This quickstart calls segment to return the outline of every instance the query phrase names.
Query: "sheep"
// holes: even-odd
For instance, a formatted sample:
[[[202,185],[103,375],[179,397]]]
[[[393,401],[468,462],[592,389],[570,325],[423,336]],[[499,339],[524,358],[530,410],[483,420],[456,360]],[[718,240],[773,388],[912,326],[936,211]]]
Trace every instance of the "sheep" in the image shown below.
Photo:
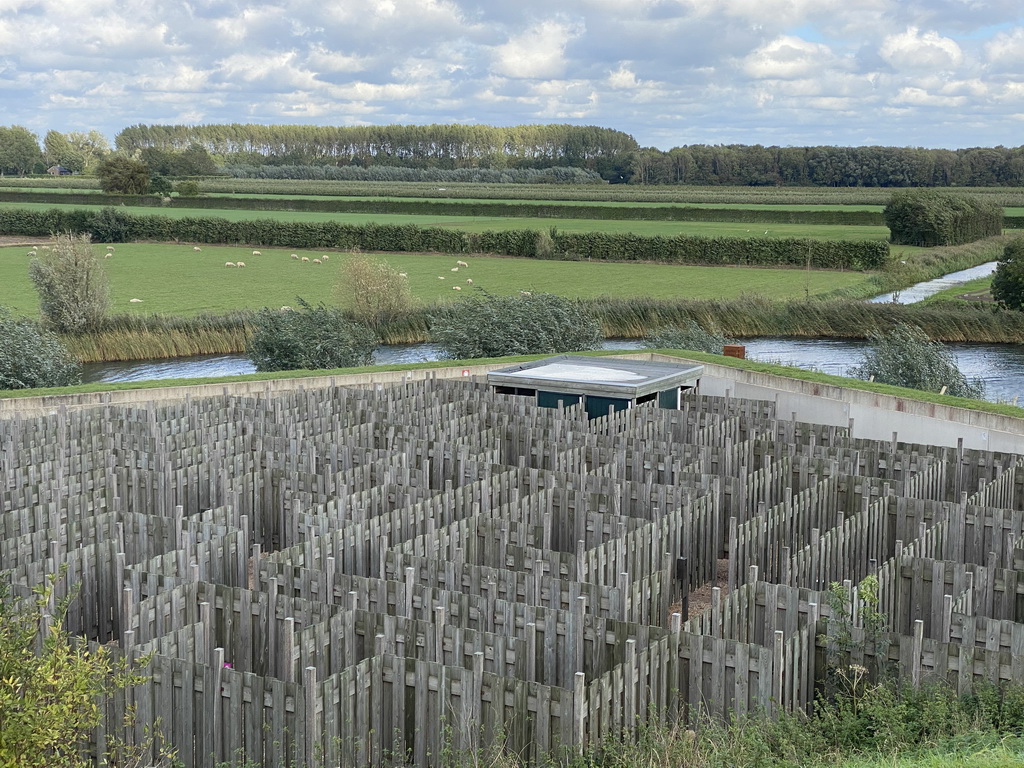
[[[262,255],[260,251],[258,250],[253,250],[252,253],[253,256],[260,256]]]
[[[457,291],[461,291],[462,290],[461,286],[453,286],[453,290]]]
[[[468,284],[473,284],[473,280],[470,278],[471,279],[467,279],[466,282]]]
[[[201,248],[198,246],[194,246],[192,251],[199,252],[201,251]]]
[[[450,271],[454,272],[458,272],[459,271],[459,267],[455,267],[450,270]]]
[[[110,258],[112,254],[109,252],[108,252],[104,254],[104,259],[108,259]]]
[[[520,295],[525,296],[527,297],[532,296],[532,292],[526,291],[521,290],[519,291]]]
[[[293,254],[295,253],[291,254],[291,259],[295,260],[299,260],[299,258],[298,254]]]
[[[236,267],[241,268],[243,268],[247,265],[243,262],[240,261],[236,263]]]
[[[407,273],[403,272],[400,272],[398,276],[401,278],[406,278],[408,277]]]
[[[446,278],[442,276],[438,276],[438,280],[445,280]]]
[[[329,255],[325,254],[321,256],[321,260],[325,262],[328,261],[329,261]]]
[[[313,259],[312,262],[314,264],[320,264],[322,263],[320,259]]]
[[[133,298],[128,301],[131,303],[142,303],[143,300],[137,298]]]
[[[281,312],[287,312],[292,311],[292,308],[289,306],[282,306],[280,309]]]
[[[301,263],[307,263],[311,260],[307,257],[301,257]]]
[[[462,267],[468,267],[469,265],[468,263],[460,260],[456,262],[457,266]]]
[[[233,262],[229,262],[226,262],[224,266],[227,267],[236,267],[237,265]]]
[[[111,252],[115,250],[115,249],[113,246],[109,245],[107,247],[106,245],[106,250]]]

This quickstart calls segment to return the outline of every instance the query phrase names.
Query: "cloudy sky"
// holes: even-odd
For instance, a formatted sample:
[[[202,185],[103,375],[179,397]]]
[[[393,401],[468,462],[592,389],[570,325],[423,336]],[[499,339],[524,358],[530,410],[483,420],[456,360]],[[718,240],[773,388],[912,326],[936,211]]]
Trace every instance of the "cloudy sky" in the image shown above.
[[[231,0],[0,0],[0,125],[21,124],[40,134],[96,129],[110,137],[131,124],[241,122],[351,125],[466,122],[499,125],[562,122],[615,128],[632,134],[640,143],[664,149],[692,143],[884,145],[946,147],[1024,145],[1024,4],[1017,0],[287,0],[263,2]]]

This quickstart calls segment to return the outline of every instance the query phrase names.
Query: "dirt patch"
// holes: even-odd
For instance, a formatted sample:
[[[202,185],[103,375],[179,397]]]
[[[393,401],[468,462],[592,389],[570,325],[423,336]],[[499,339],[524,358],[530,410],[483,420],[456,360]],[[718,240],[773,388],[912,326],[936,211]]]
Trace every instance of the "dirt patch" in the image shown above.
[[[689,617],[693,617],[698,615],[711,606],[712,590],[716,585],[712,580],[692,590],[689,595]],[[728,591],[728,574],[729,562],[727,558],[722,558],[717,561],[716,572],[717,586],[723,590],[723,598]],[[681,602],[677,602],[670,606],[668,611],[669,617],[676,612],[681,612]],[[683,617],[684,622],[688,617]]]

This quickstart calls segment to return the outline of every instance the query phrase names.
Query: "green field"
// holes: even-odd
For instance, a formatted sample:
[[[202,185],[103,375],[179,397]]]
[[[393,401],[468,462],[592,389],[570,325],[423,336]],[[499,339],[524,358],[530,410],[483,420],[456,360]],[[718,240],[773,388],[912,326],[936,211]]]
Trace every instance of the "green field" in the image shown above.
[[[424,304],[452,300],[478,287],[502,295],[524,290],[548,292],[572,297],[622,296],[730,298],[752,293],[783,300],[870,285],[865,273],[729,267],[704,267],[646,264],[569,262],[511,258],[401,253],[384,257],[396,270],[406,273],[415,298]],[[165,313],[185,315],[294,304],[297,295],[311,302],[331,302],[346,252],[260,249],[261,256],[252,256],[252,248],[204,245],[198,253],[191,245],[135,244],[116,244],[113,256],[103,261],[111,282],[112,312]],[[27,247],[0,248],[0,303],[21,314],[34,315],[38,309],[36,294],[29,280]],[[326,264],[314,265],[311,261],[326,252],[332,257]],[[291,252],[311,258],[309,264],[289,258]],[[224,267],[226,261],[246,263],[245,269]],[[471,264],[452,273],[458,258]],[[129,303],[132,298],[142,299],[141,303]],[[98,254],[106,249],[94,246]]]
[[[361,214],[282,211],[253,211],[222,209],[193,209],[151,208],[126,206],[118,209],[136,215],[157,215],[177,218],[204,217],[239,221],[269,219],[288,222],[316,222],[331,221],[343,224],[365,224],[398,225],[413,224],[420,227],[440,227],[475,232],[523,229],[542,230],[555,227],[564,232],[632,233],[645,236],[693,235],[727,237],[763,237],[808,238],[838,240],[888,239],[888,229],[884,227],[860,226],[776,224],[766,225],[726,222],[686,222],[540,218],[433,216],[390,214]],[[57,208],[71,210],[82,206],[64,206],[45,203],[0,203],[0,208],[43,211]]]

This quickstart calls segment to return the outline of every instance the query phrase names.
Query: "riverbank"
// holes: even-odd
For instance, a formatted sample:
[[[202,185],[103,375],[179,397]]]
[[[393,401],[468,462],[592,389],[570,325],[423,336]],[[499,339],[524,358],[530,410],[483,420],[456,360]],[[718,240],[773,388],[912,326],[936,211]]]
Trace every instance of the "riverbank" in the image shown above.
[[[857,286],[815,296],[809,292],[803,299],[778,300],[769,291],[730,298],[703,299],[636,296],[603,296],[577,299],[599,320],[606,338],[644,338],[660,327],[693,321],[735,337],[786,336],[797,338],[866,338],[872,330],[889,328],[895,321],[919,324],[931,338],[944,341],[1024,342],[1024,323],[1018,313],[1001,313],[990,305],[980,311],[970,306],[899,307],[892,303],[871,305],[863,300],[998,259],[1010,237],[1002,236],[961,246],[921,250]],[[83,362],[104,362],[244,352],[253,327],[254,309],[191,316],[122,314],[111,318],[99,333],[64,337],[65,344]],[[410,344],[430,341],[430,317],[444,314],[450,303],[431,303],[406,314],[382,330],[381,341],[386,344]],[[757,270],[768,278],[772,270]],[[558,294],[558,284],[547,289]]]

